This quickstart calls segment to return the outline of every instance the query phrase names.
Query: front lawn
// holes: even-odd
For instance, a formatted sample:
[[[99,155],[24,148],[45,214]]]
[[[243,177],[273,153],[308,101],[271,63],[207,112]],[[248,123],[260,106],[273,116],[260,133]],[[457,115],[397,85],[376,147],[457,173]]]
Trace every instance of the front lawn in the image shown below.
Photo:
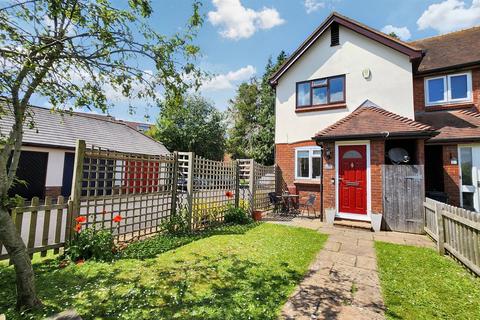
[[[54,263],[40,263],[34,265],[37,277],[37,289],[45,306],[44,315],[71,308],[76,309],[84,319],[104,318],[120,319],[276,319],[281,307],[307,270],[309,265],[326,240],[326,236],[311,230],[271,224],[261,224],[240,234],[227,234],[215,235],[196,241],[147,259],[121,259],[111,263],[104,263],[89,261],[82,265],[72,265],[59,270]],[[13,271],[11,267],[0,266],[0,313],[5,312],[8,319],[22,318],[13,309],[15,292]],[[29,318],[43,318],[39,313]]]
[[[473,277],[461,266],[449,258],[440,256],[437,252],[431,249],[392,244],[380,242],[376,242],[377,259],[385,304],[387,308],[386,315],[388,319],[480,319],[480,278]]]

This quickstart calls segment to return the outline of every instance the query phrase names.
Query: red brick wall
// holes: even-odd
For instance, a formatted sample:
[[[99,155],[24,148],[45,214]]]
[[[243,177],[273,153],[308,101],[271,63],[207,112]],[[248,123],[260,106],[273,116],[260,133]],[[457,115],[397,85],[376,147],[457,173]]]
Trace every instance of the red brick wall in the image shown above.
[[[45,196],[49,196],[53,198],[56,198],[61,195],[61,186],[45,186]]]
[[[458,160],[458,152],[457,145],[444,145],[443,148],[443,161],[444,183],[444,191],[448,194],[449,200],[449,204],[457,206],[461,205],[460,204],[460,191],[459,187],[460,183],[459,170],[459,164],[451,164],[451,158],[454,157]]]
[[[470,107],[475,106],[480,112],[480,68],[470,70],[472,71],[472,81],[473,99],[473,103],[461,104],[440,105],[436,106],[428,107],[427,109],[432,111],[436,110],[440,110],[456,108]],[[420,112],[425,111],[424,81],[424,77],[416,77],[413,79],[414,93],[414,108],[415,112]],[[443,75],[446,73],[440,73],[437,75]]]
[[[385,141],[377,141],[373,140],[375,141],[371,141],[370,147],[371,157],[370,155],[371,169],[371,209],[373,213],[383,213],[383,196],[382,173],[382,166],[385,162]]]
[[[282,182],[281,190],[288,190],[291,192],[296,189],[296,193],[300,195],[300,198],[305,197],[313,193],[317,195],[315,205],[318,215],[320,208],[320,183],[295,183],[295,149],[299,147],[312,146],[316,146],[315,141],[305,141],[289,144],[276,144],[275,155],[275,161],[281,173],[281,184]]]
[[[320,184],[315,184],[301,183],[295,182],[295,176],[294,172],[295,164],[295,148],[306,146],[316,146],[312,140],[307,142],[303,142],[288,144],[276,144],[276,162],[281,171],[283,179],[284,189],[292,185],[296,186],[298,194],[302,197],[312,193],[317,195],[316,207],[318,211],[320,207]],[[384,164],[385,146],[384,141],[371,141],[371,197],[372,211],[376,213],[383,213],[382,174],[382,170],[381,166]],[[326,152],[323,152],[323,157],[324,209],[336,207],[335,178],[335,148],[334,143],[325,143],[324,148],[330,150],[330,155],[328,159]]]

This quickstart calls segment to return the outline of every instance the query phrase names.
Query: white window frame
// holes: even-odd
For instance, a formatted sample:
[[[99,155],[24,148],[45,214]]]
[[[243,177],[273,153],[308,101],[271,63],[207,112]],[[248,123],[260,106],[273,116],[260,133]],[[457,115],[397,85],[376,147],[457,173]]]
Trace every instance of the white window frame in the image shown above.
[[[295,180],[320,180],[320,176],[319,178],[314,178],[312,177],[313,169],[313,165],[312,167],[313,162],[312,159],[315,158],[321,158],[322,154],[314,156],[313,151],[322,151],[322,148],[318,146],[311,146],[309,147],[299,147],[295,149],[295,160],[294,158],[295,164],[294,168],[295,172]],[[308,177],[304,177],[298,176],[298,152],[301,151],[309,151],[309,175]]]
[[[465,72],[445,75],[426,78],[424,79],[425,97],[425,106],[432,106],[446,104],[452,104],[462,102],[472,102],[472,82],[471,71]],[[464,75],[467,77],[467,97],[463,98],[453,99],[451,89],[451,78],[457,76],[461,76]],[[431,80],[435,80],[438,79],[443,79],[445,91],[444,89],[444,96],[443,100],[439,101],[431,102],[429,99],[429,89],[428,82]]]

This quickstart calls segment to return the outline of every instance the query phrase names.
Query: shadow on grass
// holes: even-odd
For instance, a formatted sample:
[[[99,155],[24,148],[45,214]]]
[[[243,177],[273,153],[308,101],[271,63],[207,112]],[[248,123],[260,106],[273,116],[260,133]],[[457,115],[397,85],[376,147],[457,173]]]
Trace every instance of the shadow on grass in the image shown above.
[[[0,267],[0,313],[6,313],[8,319],[38,319],[71,308],[76,309],[84,319],[104,318],[117,319],[170,319],[174,318],[201,319],[245,319],[249,318],[276,319],[278,309],[294,285],[302,278],[301,274],[285,262],[271,264],[258,262],[255,258],[245,258],[234,253],[222,252],[214,255],[194,254],[162,264],[156,259],[147,259],[148,255],[143,255],[142,260],[122,259],[113,263],[102,263],[90,262],[80,267],[72,265],[64,269],[58,269],[58,262],[53,260],[35,265],[37,287],[45,306],[41,312],[20,315],[13,310],[15,295],[14,276],[13,267]],[[196,234],[189,242],[216,235],[235,234],[242,234],[258,225],[219,228]]]
[[[150,281],[145,281],[141,273],[131,275],[127,278],[118,275],[125,271],[114,265],[107,266],[93,275],[82,274],[81,270],[89,265],[79,268],[74,266],[55,272],[37,269],[37,285],[45,303],[43,314],[37,313],[20,316],[11,309],[7,310],[7,319],[39,318],[69,308],[74,308],[86,319],[102,318],[121,319],[249,319],[253,318],[276,319],[278,306],[286,299],[290,288],[301,279],[303,275],[283,264],[282,269],[271,272],[262,265],[248,259],[243,259],[234,254],[224,254],[216,257],[197,255],[187,261],[177,260],[173,267],[152,269]],[[10,298],[14,293],[13,288],[8,288]],[[2,293],[1,300],[7,302]]]

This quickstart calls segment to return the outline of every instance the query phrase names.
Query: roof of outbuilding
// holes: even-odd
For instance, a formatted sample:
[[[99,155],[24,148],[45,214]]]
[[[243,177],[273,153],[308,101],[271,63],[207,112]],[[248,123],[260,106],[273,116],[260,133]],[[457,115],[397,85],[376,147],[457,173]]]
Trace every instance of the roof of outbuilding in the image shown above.
[[[417,121],[430,125],[436,129],[439,133],[438,135],[430,139],[428,143],[464,141],[476,141],[480,140],[480,113],[473,108],[471,109],[464,109],[428,112],[417,113],[415,116]]]
[[[475,27],[446,34],[414,41],[409,44],[424,50],[424,56],[418,67],[417,72],[422,73],[433,71],[439,71],[458,66],[480,64],[480,26]]]
[[[422,136],[431,136],[437,134],[431,126],[418,122],[383,109],[369,100],[367,100],[350,114],[316,134],[314,139],[319,140],[337,140],[357,138],[376,138]]]
[[[70,149],[75,147],[77,139],[84,139],[88,147],[94,145],[98,147],[124,152],[148,154],[157,155],[168,154],[169,152],[164,145],[130,127],[126,124],[115,120],[77,112],[61,114],[57,112],[53,112],[49,109],[31,106],[29,109],[33,116],[35,126],[32,130],[26,123],[24,129],[23,145],[30,145],[50,147],[66,148]],[[0,131],[1,135],[7,135],[13,124],[13,117],[11,113],[1,117],[0,122]]]

